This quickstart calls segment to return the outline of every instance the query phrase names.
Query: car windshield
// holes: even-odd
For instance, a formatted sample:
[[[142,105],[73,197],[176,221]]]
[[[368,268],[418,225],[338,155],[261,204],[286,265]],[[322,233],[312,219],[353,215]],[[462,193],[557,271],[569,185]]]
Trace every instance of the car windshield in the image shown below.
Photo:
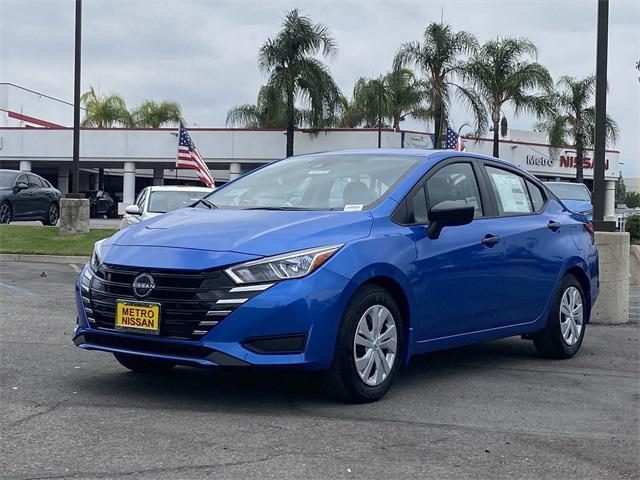
[[[419,162],[419,157],[406,155],[345,154],[294,157],[276,162],[247,175],[209,195],[207,199],[219,208],[303,210],[340,210],[355,211],[362,210],[373,204],[410,171]]]
[[[14,172],[0,172],[0,188],[9,188],[13,187],[16,175]]]
[[[582,184],[571,184],[550,182],[545,184],[556,196],[562,200],[576,200],[590,202],[591,200],[590,194],[586,186]]]
[[[164,213],[191,205],[208,193],[207,191],[196,191],[190,190],[174,191],[169,190],[165,191],[152,191],[149,198],[148,211],[151,213]]]

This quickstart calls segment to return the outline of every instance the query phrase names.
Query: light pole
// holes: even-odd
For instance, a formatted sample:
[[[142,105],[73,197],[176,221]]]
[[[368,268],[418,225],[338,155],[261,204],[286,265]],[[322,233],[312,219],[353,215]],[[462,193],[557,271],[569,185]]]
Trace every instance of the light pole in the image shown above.
[[[81,58],[81,28],[82,6],[82,0],[75,0],[75,54],[74,77],[74,114],[73,137],[73,148],[72,175],[73,179],[71,192],[74,196],[79,194],[79,164],[80,120]]]
[[[381,144],[382,122],[382,117],[383,95],[383,81],[382,77],[379,77],[378,82],[379,91],[378,92],[378,148],[381,148]]]
[[[609,0],[598,0],[597,35],[596,80],[596,98],[595,107],[596,111],[595,126],[594,161],[593,219],[594,229],[601,231],[615,231],[615,222],[609,221],[604,221],[605,195],[605,160],[606,138],[606,105],[607,71],[608,35],[608,24]]]

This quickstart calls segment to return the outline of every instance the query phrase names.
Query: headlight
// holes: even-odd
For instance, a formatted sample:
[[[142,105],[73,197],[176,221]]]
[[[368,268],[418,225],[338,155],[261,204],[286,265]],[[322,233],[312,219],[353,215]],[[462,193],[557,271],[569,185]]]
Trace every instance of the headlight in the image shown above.
[[[304,250],[266,258],[230,267],[225,272],[238,284],[276,281],[303,277],[315,271],[331,257],[343,245],[330,246]]]
[[[101,246],[105,239],[95,242],[90,262],[90,266],[93,272],[97,272],[99,268],[102,263],[102,259]]]

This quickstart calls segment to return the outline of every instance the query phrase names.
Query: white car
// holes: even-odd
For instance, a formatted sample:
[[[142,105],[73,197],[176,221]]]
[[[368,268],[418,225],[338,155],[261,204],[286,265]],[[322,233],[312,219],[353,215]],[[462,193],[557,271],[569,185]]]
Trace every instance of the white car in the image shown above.
[[[120,224],[120,230],[125,229],[142,221],[170,211],[189,206],[214,190],[214,188],[183,186],[151,186],[143,189],[139,194],[134,204],[126,207],[125,212]]]

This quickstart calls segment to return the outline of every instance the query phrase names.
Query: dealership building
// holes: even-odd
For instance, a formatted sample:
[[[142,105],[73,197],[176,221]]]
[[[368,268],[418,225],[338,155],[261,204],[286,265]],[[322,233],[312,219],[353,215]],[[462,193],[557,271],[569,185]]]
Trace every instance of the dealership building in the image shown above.
[[[133,202],[138,191],[148,185],[177,184],[194,181],[194,172],[174,169],[177,150],[177,128],[143,129],[113,128],[87,128],[81,130],[80,153],[80,190],[108,189],[120,202],[119,210]],[[73,105],[12,84],[0,83],[0,168],[34,171],[47,179],[65,194],[69,190],[73,132],[72,128]],[[283,156],[285,149],[285,130],[267,129],[189,128],[190,135],[213,174],[217,185],[235,178],[245,172]],[[543,133],[510,129],[500,140],[500,157],[521,167],[542,180],[575,181],[575,150],[569,146],[552,151]],[[358,129],[299,130],[295,131],[295,154],[341,149],[374,148],[378,145],[378,129]],[[427,132],[381,130],[381,144],[383,148],[432,148],[431,137]],[[614,217],[615,185],[620,170],[619,151],[606,150],[606,187],[605,217]],[[465,138],[465,151],[492,155],[492,138]],[[593,175],[592,151],[588,150],[584,162],[586,183],[591,186]]]

